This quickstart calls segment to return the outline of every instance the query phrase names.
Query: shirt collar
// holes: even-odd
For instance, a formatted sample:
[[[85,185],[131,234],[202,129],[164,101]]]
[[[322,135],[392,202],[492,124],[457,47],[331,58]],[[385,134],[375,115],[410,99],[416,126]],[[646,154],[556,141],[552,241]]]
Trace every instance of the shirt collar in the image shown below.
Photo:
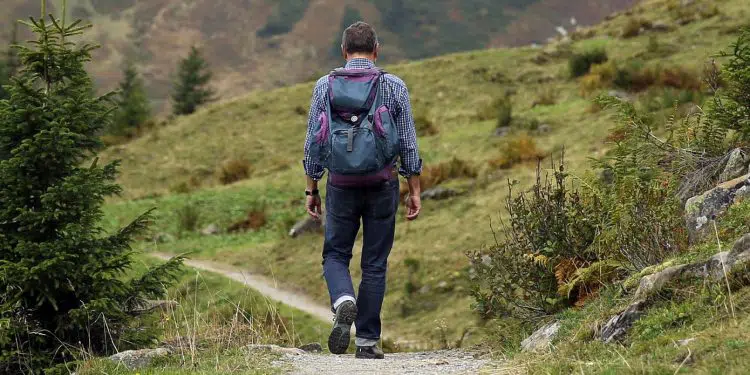
[[[371,69],[375,67],[375,65],[373,62],[366,58],[353,58],[346,63],[345,69]]]

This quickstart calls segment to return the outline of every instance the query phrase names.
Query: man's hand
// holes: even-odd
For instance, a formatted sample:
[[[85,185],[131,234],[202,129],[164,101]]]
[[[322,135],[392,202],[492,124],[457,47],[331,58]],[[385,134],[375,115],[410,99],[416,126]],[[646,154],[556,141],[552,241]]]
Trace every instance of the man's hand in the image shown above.
[[[421,199],[420,195],[409,195],[406,202],[407,212],[406,220],[412,221],[417,219],[421,211]]]
[[[407,180],[409,189],[409,195],[406,202],[407,211],[407,215],[406,217],[408,221],[412,221],[417,219],[420,213],[422,205],[421,204],[421,188],[420,179],[418,175],[409,177]]]
[[[313,219],[317,220],[321,219],[322,210],[322,206],[321,197],[318,195],[306,196],[306,205],[305,205],[307,212]]]

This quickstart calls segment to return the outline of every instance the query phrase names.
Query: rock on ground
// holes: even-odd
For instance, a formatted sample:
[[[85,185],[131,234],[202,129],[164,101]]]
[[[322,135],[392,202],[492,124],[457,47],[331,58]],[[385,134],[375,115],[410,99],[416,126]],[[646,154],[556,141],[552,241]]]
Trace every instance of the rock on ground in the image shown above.
[[[299,221],[290,229],[289,236],[295,238],[301,235],[308,233],[320,233],[323,229],[324,225],[323,220],[319,221],[308,216],[303,219]]]
[[[559,331],[561,324],[559,321],[555,321],[544,326],[535,332],[521,343],[522,351],[542,351],[550,349],[552,341]]]
[[[726,165],[723,171],[720,176],[720,181],[728,181],[736,178],[741,176],[747,172],[748,164],[750,164],[750,155],[748,155],[741,149],[738,148],[733,150],[730,154]]]
[[[630,328],[644,313],[646,306],[646,301],[639,301],[630,305],[630,306],[620,313],[611,318],[604,326],[601,331],[600,340],[605,343],[609,343],[614,341],[618,341],[625,337]]]
[[[201,230],[200,233],[205,236],[210,236],[219,234],[220,230],[217,224],[210,224]]]
[[[421,193],[421,200],[443,200],[458,195],[458,193],[454,190],[442,187],[433,187],[435,188],[428,189]]]
[[[149,349],[125,351],[111,356],[109,359],[116,363],[120,363],[130,370],[132,370],[147,367],[154,359],[168,356],[171,352],[165,348],[158,348],[156,349]]]
[[[728,207],[735,203],[737,192],[750,185],[750,174],[723,183],[701,195],[690,198],[686,203],[685,208],[685,219],[691,243],[695,242],[699,239],[707,234],[711,233],[709,222],[716,217],[725,213]]]
[[[249,345],[246,349],[250,352],[254,352],[263,351],[290,356],[300,356],[306,353],[304,350],[297,348],[289,348],[281,347],[277,345]]]
[[[385,360],[365,360],[357,359],[352,355],[343,355],[339,356],[318,354],[308,354],[297,356],[286,356],[283,362],[294,366],[290,374],[301,375],[339,375],[343,374],[350,375],[369,375],[373,374],[384,375],[427,375],[478,374],[480,369],[487,364],[486,360],[475,359],[471,353],[454,350],[417,353],[408,353],[386,354]]]

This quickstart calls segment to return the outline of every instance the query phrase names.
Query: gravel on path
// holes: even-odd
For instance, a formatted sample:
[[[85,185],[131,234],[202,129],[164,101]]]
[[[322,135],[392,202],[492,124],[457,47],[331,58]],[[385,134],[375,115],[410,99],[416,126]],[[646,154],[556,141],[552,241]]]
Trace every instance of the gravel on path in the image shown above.
[[[386,354],[385,360],[368,360],[356,359],[352,354],[339,356],[322,354],[308,354],[293,356],[285,356],[284,362],[292,366],[291,375],[350,375],[365,374],[370,375],[374,374],[393,375],[399,374],[416,375],[428,375],[479,374],[480,369],[489,362],[485,360],[475,359],[471,353],[455,350],[415,353],[406,353]]]

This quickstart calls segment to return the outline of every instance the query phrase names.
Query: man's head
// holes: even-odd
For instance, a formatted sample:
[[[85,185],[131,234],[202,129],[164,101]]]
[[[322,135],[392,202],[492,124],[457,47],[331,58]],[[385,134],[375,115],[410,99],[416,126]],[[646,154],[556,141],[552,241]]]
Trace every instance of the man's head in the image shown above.
[[[347,60],[357,57],[362,57],[367,58],[373,61],[377,59],[378,51],[378,42],[377,35],[373,27],[366,23],[362,22],[356,22],[347,28],[343,34],[341,47],[344,58]]]

